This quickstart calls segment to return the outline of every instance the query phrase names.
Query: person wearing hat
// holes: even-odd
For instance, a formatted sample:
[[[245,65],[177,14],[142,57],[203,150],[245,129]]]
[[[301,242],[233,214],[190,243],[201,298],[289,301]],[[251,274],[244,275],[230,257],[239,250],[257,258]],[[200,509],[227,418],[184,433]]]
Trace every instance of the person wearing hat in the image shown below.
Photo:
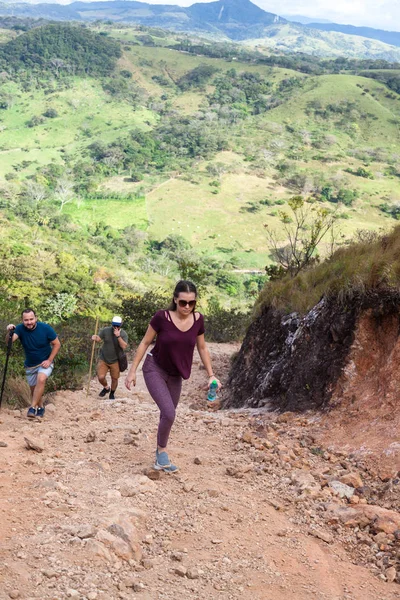
[[[120,374],[116,342],[123,352],[128,346],[128,336],[126,332],[122,327],[122,318],[119,316],[114,316],[110,326],[105,327],[100,330],[98,335],[92,335],[92,340],[98,342],[103,341],[103,345],[100,351],[99,359],[97,367],[97,376],[99,381],[103,388],[99,395],[101,398],[109,394],[109,399],[115,399],[115,392],[117,388]],[[111,380],[111,388],[108,386],[106,377],[108,372],[110,372]]]

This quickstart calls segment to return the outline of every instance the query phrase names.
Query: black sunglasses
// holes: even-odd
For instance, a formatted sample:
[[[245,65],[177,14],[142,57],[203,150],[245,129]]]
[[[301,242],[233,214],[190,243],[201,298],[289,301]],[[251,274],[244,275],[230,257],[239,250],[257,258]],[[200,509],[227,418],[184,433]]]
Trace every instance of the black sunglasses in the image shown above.
[[[196,304],[196,300],[186,301],[182,299],[179,299],[178,302],[179,306],[183,308],[187,306],[187,305],[191,308],[193,308]]]

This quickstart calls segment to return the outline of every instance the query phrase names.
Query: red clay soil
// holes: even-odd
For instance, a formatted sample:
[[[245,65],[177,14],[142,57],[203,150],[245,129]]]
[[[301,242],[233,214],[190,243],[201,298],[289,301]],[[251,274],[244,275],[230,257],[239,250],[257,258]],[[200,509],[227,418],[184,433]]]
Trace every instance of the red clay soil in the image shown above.
[[[395,477],[400,468],[400,352],[399,319],[397,314],[389,315],[377,319],[371,310],[363,313],[357,324],[354,340],[346,367],[335,388],[330,405],[333,409],[321,417],[320,426],[320,439],[323,444],[358,452],[370,464],[376,466],[377,474],[382,478]]]

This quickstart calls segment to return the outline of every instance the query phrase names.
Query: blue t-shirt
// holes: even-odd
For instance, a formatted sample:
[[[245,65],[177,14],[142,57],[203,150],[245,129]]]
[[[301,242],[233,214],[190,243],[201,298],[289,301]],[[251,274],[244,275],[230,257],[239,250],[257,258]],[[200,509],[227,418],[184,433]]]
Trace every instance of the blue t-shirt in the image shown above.
[[[57,338],[57,334],[51,326],[45,323],[38,321],[34,330],[27,329],[22,323],[17,325],[14,332],[18,337],[24,349],[25,355],[24,367],[31,367],[39,365],[44,361],[48,359],[51,353],[52,348],[50,342],[55,340]]]

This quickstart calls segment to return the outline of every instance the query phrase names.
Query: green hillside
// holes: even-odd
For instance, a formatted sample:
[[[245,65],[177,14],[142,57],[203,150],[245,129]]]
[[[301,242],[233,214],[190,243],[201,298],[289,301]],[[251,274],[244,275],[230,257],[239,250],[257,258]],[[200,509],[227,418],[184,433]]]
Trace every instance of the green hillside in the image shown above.
[[[262,284],[262,278],[241,273],[248,270],[262,271],[272,260],[263,224],[267,223],[283,237],[282,214],[292,196],[302,194],[309,202],[336,212],[343,243],[361,229],[389,228],[399,214],[400,188],[400,96],[383,81],[368,78],[374,72],[397,73],[382,63],[328,62],[302,57],[270,56],[276,63],[287,62],[293,69],[266,64],[263,55],[237,52],[242,60],[234,60],[231,46],[210,44],[201,51],[220,55],[219,59],[172,48],[175,43],[182,47],[182,38],[158,30],[98,24],[91,29],[69,26],[74,36],[65,35],[61,25],[22,34],[0,47],[0,56],[7,57],[18,73],[3,71],[0,92],[0,194],[4,228],[17,226],[29,241],[16,256],[34,256],[35,235],[39,248],[47,248],[52,237],[70,246],[70,256],[81,253],[80,260],[86,261],[91,280],[85,301],[76,293],[83,312],[96,294],[97,268],[105,269],[101,280],[107,305],[115,308],[126,294],[165,285],[180,276],[192,276],[229,305],[245,303]],[[97,61],[90,63],[90,55],[75,54],[68,40],[81,40],[81,48],[91,47],[110,57],[102,72]],[[18,302],[34,293],[29,281],[14,294]],[[52,283],[35,293],[38,304],[53,290]],[[21,49],[29,49],[34,42],[35,50],[25,63]],[[63,40],[62,59],[57,60],[56,41]],[[66,291],[71,269],[68,276],[55,292]],[[355,75],[357,67],[366,76]],[[6,225],[13,217],[15,225]]]

